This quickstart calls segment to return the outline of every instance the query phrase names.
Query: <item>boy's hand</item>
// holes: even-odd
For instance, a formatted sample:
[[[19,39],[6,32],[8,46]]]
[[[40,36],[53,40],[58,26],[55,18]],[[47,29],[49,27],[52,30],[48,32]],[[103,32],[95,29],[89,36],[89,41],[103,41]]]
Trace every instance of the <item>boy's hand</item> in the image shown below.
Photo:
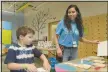
[[[43,53],[40,57],[40,58],[43,62],[43,67],[44,67],[46,71],[50,72],[51,67],[47,59]]]
[[[37,68],[36,68],[35,64],[26,64],[27,68],[27,72],[37,72]]]
[[[47,61],[43,63],[43,66],[45,69],[46,70],[49,72],[50,72],[51,67],[48,61]]]

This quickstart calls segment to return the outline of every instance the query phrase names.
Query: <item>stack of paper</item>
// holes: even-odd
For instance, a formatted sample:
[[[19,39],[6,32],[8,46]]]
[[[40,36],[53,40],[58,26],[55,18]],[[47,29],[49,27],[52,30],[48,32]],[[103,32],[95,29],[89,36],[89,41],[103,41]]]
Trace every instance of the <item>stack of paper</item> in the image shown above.
[[[83,64],[78,64],[79,69],[80,68],[87,69],[91,68],[91,65]]]
[[[92,56],[88,57],[88,59],[93,60],[103,60],[105,58],[101,57],[95,56]]]
[[[83,64],[79,64],[69,63],[65,63],[63,64],[68,64],[68,65],[77,67],[85,69],[87,69],[91,68],[91,65]]]
[[[98,67],[105,67],[107,65],[99,63],[94,63],[93,66]]]
[[[71,63],[65,62],[67,63],[63,63],[71,66],[73,66],[77,67],[78,65],[79,64]]]
[[[97,63],[101,63],[101,64],[105,63],[105,61],[99,60],[93,60],[93,62]]]
[[[51,72],[49,71],[48,71],[41,67],[42,68],[37,68],[37,72]]]
[[[100,42],[98,45],[97,52],[97,56],[108,56],[107,50],[108,51],[107,47],[108,43],[107,44],[108,41],[102,41],[104,42]]]

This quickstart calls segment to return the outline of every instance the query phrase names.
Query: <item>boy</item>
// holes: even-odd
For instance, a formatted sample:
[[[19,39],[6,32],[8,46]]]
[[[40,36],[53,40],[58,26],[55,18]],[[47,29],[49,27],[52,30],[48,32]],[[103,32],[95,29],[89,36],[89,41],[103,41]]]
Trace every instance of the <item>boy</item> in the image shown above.
[[[26,71],[32,72],[36,72],[37,70],[35,64],[33,63],[34,59],[34,57],[36,57],[40,58],[43,62],[43,66],[46,70],[50,70],[50,68],[51,68],[47,59],[44,55],[45,54],[43,54],[35,48],[36,47],[32,45],[33,37],[33,36],[35,33],[32,29],[25,26],[18,28],[17,32],[16,30],[16,34],[18,41],[18,43],[11,46],[9,48],[6,58],[4,63],[7,64],[8,69],[10,69],[10,72],[28,72]]]

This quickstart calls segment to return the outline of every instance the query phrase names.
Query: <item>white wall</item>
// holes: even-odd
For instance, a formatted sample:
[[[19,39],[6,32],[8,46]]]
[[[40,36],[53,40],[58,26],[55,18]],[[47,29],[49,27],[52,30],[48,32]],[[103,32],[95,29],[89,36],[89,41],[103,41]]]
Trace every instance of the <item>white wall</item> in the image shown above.
[[[42,38],[42,36],[48,36],[48,23],[60,20],[62,19],[68,6],[71,4],[76,4],[79,8],[81,12],[83,18],[84,17],[93,16],[102,14],[107,13],[107,2],[46,2],[44,3],[40,6],[37,8],[41,10],[45,10],[46,11],[49,7],[50,11],[50,14],[54,17],[56,17],[55,21],[54,19],[50,20],[47,21],[47,24],[45,29],[43,29],[43,34],[39,37]],[[36,11],[34,11],[30,8],[26,8],[24,11],[24,21],[25,25],[31,26],[30,25],[32,22],[32,20],[36,13]],[[37,37],[37,32],[36,35]]]

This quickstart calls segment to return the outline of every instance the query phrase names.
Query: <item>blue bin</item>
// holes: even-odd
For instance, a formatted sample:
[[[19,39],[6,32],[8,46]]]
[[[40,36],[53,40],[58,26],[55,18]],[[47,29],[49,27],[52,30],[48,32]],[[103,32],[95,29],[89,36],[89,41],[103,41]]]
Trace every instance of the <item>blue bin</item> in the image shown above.
[[[52,57],[48,59],[51,65],[51,69],[55,69],[55,64],[57,64],[59,62],[55,59],[57,58]]]

